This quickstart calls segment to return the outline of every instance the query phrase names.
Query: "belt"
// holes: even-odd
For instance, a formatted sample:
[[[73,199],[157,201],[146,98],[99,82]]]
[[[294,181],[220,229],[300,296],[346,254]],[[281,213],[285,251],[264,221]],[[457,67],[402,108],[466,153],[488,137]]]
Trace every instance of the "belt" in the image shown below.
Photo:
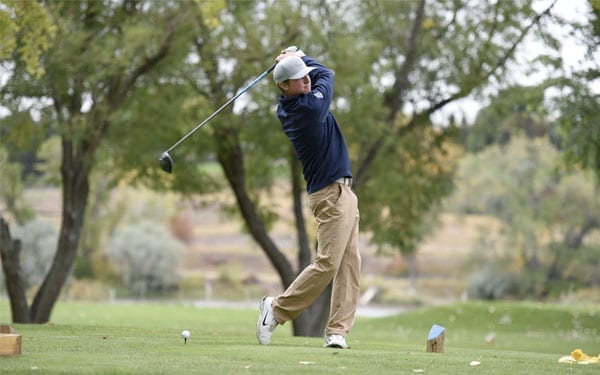
[[[336,182],[347,186],[352,187],[353,178],[351,177],[341,177],[334,181]]]

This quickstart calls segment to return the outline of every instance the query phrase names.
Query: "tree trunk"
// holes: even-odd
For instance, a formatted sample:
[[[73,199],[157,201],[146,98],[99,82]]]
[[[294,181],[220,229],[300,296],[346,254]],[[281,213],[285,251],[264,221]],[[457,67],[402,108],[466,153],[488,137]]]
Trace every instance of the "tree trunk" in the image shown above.
[[[53,308],[60,294],[61,290],[69,275],[76,256],[80,237],[82,231],[89,192],[89,163],[92,155],[88,154],[80,155],[85,149],[84,141],[79,145],[80,149],[74,152],[72,142],[63,139],[63,157],[61,171],[63,184],[62,191],[63,207],[61,228],[59,234],[57,250],[51,267],[34,299],[31,309],[33,323],[44,323],[48,322]]]
[[[303,211],[303,204],[302,199],[303,185],[302,183],[300,163],[297,159],[292,149],[290,162],[291,168],[292,195],[293,197],[293,209],[296,227],[296,231],[298,238],[298,273],[311,263],[312,259]]]
[[[328,319],[330,309],[331,291],[332,286],[331,282],[328,286],[312,305],[311,305],[299,316],[293,321],[293,334],[297,336],[318,337],[323,336]]]
[[[243,155],[240,145],[238,131],[232,128],[224,126],[215,131],[218,159],[224,171],[226,177],[234,193],[243,218],[247,226],[250,233],[254,239],[261,247],[279,274],[282,284],[286,287],[292,282],[295,275],[292,266],[286,258],[278,249],[276,245],[270,237],[261,218],[260,217],[254,204],[250,198],[246,189]]]
[[[22,269],[20,263],[20,258],[21,244],[20,240],[12,239],[8,225],[4,219],[0,217],[0,256],[5,277],[5,283],[11,305],[12,319],[13,323],[31,323],[31,317],[30,310],[28,306],[25,288],[25,283],[22,274]]]

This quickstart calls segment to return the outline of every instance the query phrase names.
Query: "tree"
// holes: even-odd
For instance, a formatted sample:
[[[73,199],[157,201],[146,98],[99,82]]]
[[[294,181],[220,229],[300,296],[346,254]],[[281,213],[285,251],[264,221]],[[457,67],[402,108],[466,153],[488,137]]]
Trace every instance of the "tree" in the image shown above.
[[[7,63],[14,64],[11,77],[2,89],[3,101],[13,108],[26,96],[45,100],[51,104],[43,108],[45,119],[61,137],[62,150],[61,171],[63,213],[56,254],[49,270],[29,309],[12,318],[16,322],[44,323],[48,321],[51,311],[70,272],[78,249],[90,188],[90,175],[100,155],[101,148],[116,120],[128,116],[128,97],[148,84],[145,78],[155,71],[169,69],[169,53],[173,51],[186,52],[175,47],[188,38],[185,29],[188,21],[186,7],[196,5],[191,3],[142,3],[135,1],[108,3],[93,1],[76,2],[50,2],[41,4],[54,21],[54,26],[60,36],[42,55],[41,64],[46,73],[43,77],[31,76],[13,51]],[[11,300],[11,304],[22,306],[24,302]]]
[[[569,80],[562,80],[558,85],[561,89],[561,95],[553,100],[556,108],[561,112],[557,120],[557,132],[560,137],[560,143],[565,164],[572,167],[588,169],[594,171],[599,182],[600,180],[600,126],[600,95],[591,89],[589,82],[600,77],[599,71],[595,73],[589,72]]]
[[[385,120],[377,123],[370,137],[361,145],[355,182],[359,191],[371,173],[375,162],[382,164],[384,170],[393,170],[394,159],[378,155],[391,155],[402,139],[409,140],[417,128],[435,128],[429,116],[456,100],[481,91],[484,87],[508,85],[510,81],[506,74],[515,58],[515,53],[526,37],[549,16],[554,3],[538,13],[532,9],[530,2],[498,2],[490,7],[484,3],[466,4],[462,2],[361,2],[361,14],[366,15],[362,31],[377,35],[379,43],[372,43],[378,69],[372,73],[383,91]],[[439,172],[429,176],[434,180],[422,179],[420,188],[411,191],[422,191],[421,199],[406,199],[405,214],[415,213],[412,219],[401,221],[403,225],[388,229],[399,234],[388,243],[402,252],[410,253],[424,233],[416,229],[423,225],[426,214],[450,190],[442,188],[449,185],[452,165],[446,165],[451,159],[430,158],[430,168],[437,167]],[[453,134],[454,126],[442,128],[435,143],[422,143],[419,153],[426,154],[436,148],[442,153],[446,144],[443,140]],[[367,229],[384,227],[388,219],[384,214],[366,218]],[[406,192],[397,188],[394,194],[386,194],[384,200],[389,207],[406,197]],[[551,44],[556,40],[541,26],[538,30]],[[417,176],[421,175],[419,167],[427,167],[425,163],[416,163],[411,166]],[[432,182],[440,186],[433,190],[422,189]],[[412,174],[408,171],[398,176],[409,181]],[[386,77],[392,77],[390,84],[385,84]]]
[[[550,101],[559,113],[557,120],[558,127],[557,132],[560,136],[563,159],[568,166],[589,169],[595,172],[598,181],[600,181],[600,126],[600,95],[597,89],[597,85],[600,80],[600,57],[598,51],[598,45],[600,41],[600,2],[593,0],[589,0],[589,17],[585,22],[566,25],[570,34],[575,35],[577,39],[582,45],[587,47],[587,52],[579,64],[579,68],[573,72],[566,71],[562,77],[549,79],[545,84],[550,88],[555,88],[558,92]]]
[[[531,139],[546,135],[556,137],[547,121],[548,113],[544,95],[545,85],[530,86],[530,87],[516,86],[500,90],[488,106],[479,111],[473,125],[461,127],[460,132],[460,141],[467,152],[475,153],[482,150],[491,145],[507,145],[513,136],[525,136]]]
[[[452,183],[456,162],[461,153],[457,146],[453,146],[451,142],[442,140],[448,136],[430,128],[418,128],[398,140],[396,145],[387,149],[384,162],[374,163],[370,169],[370,177],[361,190],[361,223],[372,232],[370,240],[379,247],[380,251],[387,254],[400,252],[407,257],[409,274],[412,287],[416,288],[417,271],[414,257],[419,239],[423,238],[428,233],[436,226],[441,200],[452,191]]]
[[[4,69],[18,61],[23,64],[28,74],[34,77],[41,77],[44,73],[44,69],[40,61],[41,54],[48,49],[56,33],[56,28],[52,23],[51,19],[45,8],[39,3],[31,1],[18,1],[11,0],[0,2],[0,60]],[[16,221],[21,225],[33,217],[33,212],[27,207],[22,207],[19,200],[22,189],[21,174],[24,167],[11,163],[4,147],[9,148],[12,143],[16,142],[21,144],[34,143],[36,139],[33,131],[25,137],[17,139],[3,127],[0,130],[0,135],[3,145],[0,158],[3,166],[3,177],[0,183],[0,193],[7,204],[8,211],[12,213]],[[31,131],[32,122],[28,112],[21,112],[12,116],[13,126],[27,127]]]
[[[513,135],[511,142],[505,145],[493,145],[476,154],[470,154],[462,161],[457,177],[458,188],[452,200],[461,212],[489,215],[498,218],[502,226],[498,230],[486,229],[487,239],[476,248],[478,271],[485,270],[477,285],[487,285],[489,296],[499,297],[503,293],[513,293],[521,297],[532,296],[542,298],[561,293],[580,287],[596,287],[599,279],[593,276],[599,265],[600,243],[595,235],[600,229],[600,199],[595,189],[589,172],[581,171],[567,173],[556,168],[560,153],[549,143],[548,138],[540,137],[533,140]],[[494,233],[499,233],[499,239],[494,243]],[[506,284],[509,279],[512,283],[510,288]]]

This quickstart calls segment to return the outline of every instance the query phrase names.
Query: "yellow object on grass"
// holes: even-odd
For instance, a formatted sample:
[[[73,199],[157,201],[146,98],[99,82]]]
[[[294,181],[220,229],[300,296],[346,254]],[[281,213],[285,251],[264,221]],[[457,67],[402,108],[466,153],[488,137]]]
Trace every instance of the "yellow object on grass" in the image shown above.
[[[561,363],[570,363],[585,364],[600,363],[600,355],[596,356],[590,356],[585,353],[580,349],[576,349],[571,352],[571,355],[567,356],[561,357],[558,362]]]

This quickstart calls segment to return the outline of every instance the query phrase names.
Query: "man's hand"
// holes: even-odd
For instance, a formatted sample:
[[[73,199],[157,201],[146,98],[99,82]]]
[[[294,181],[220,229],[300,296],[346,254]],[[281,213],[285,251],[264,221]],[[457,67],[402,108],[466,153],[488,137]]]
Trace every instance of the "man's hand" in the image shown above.
[[[278,62],[287,57],[292,56],[296,56],[301,57],[305,56],[305,53],[297,47],[295,46],[291,46],[281,51],[280,55],[277,56],[275,60]]]
[[[285,49],[281,51],[281,54],[297,52],[300,49],[296,46],[290,46]]]

